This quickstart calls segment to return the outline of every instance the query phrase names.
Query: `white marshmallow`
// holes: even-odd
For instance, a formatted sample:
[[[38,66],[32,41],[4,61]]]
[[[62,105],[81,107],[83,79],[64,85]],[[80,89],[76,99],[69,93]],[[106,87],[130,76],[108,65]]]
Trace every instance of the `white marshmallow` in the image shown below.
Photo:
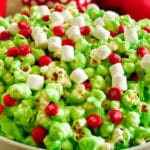
[[[14,35],[18,33],[20,29],[19,28],[17,24],[18,23],[11,23],[7,29],[12,35]]]
[[[112,87],[117,87],[121,89],[123,91],[127,90],[127,81],[126,76],[122,75],[116,75],[112,77]]]
[[[67,9],[62,12],[63,19],[64,17],[65,22],[68,22],[73,19],[73,17],[69,10]]]
[[[94,24],[96,27],[98,25],[103,27],[105,25],[104,21],[101,17],[97,17],[99,18],[95,19]]]
[[[72,46],[66,45],[62,47],[60,51],[61,55],[61,60],[69,62],[73,60],[74,60],[74,48]]]
[[[34,90],[38,90],[42,88],[44,84],[44,77],[36,74],[29,74],[27,80],[27,84],[30,88],[30,89]]]
[[[145,54],[140,63],[140,64],[143,69],[150,70],[150,54]]]
[[[45,5],[40,6],[38,8],[38,12],[42,15],[40,16],[50,15],[50,11],[48,7]]]
[[[124,73],[124,71],[121,63],[117,63],[115,64],[111,66],[110,66],[109,70],[112,77],[116,75],[123,75]]]
[[[137,29],[135,28],[127,28],[124,33],[125,40],[129,42],[138,42],[138,38]]]
[[[106,59],[109,55],[110,55],[111,51],[109,47],[105,45],[104,45],[100,46],[100,47],[96,49],[97,56],[102,60]]]
[[[71,20],[71,25],[74,26],[79,26],[80,27],[85,26],[85,21],[83,16],[79,16]]]
[[[93,36],[98,39],[108,40],[108,39],[110,36],[110,32],[102,27],[98,25],[98,27],[97,25],[93,32]]]
[[[76,40],[80,38],[81,37],[80,30],[79,26],[71,26],[66,32],[66,33],[68,36],[70,38],[74,40]]]
[[[53,25],[62,25],[64,23],[64,19],[62,15],[60,15],[62,14],[58,12],[54,12],[52,13],[51,13],[50,17]]]
[[[115,20],[116,17],[118,16],[117,13],[116,13],[112,11],[107,11],[105,12],[103,17],[104,21]]]
[[[44,33],[43,32],[43,29],[38,26],[37,26],[33,28],[32,29],[32,34],[31,35],[33,39],[40,34]]]
[[[0,26],[0,32],[5,31],[5,28],[2,26]]]
[[[61,38],[59,37],[50,37],[48,41],[48,50],[52,52],[56,52],[60,51],[61,45]]]
[[[81,68],[79,68],[75,69],[72,73],[71,72],[70,79],[77,83],[82,83],[88,79],[88,77],[85,73]]]

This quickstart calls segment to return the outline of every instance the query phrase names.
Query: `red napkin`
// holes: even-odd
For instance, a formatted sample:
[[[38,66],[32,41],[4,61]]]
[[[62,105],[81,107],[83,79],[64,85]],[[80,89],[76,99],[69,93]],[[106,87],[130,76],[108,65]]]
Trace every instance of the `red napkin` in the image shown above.
[[[0,0],[0,16],[4,17],[6,12],[6,1],[8,0]]]

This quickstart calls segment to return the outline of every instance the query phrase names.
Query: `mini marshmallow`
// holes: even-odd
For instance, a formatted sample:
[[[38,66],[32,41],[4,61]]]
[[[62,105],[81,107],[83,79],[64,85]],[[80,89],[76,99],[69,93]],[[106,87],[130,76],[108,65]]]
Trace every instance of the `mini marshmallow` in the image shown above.
[[[0,32],[5,31],[5,28],[2,26],[0,26]]]
[[[150,54],[145,54],[140,63],[140,64],[143,69],[150,70]]]
[[[48,50],[52,52],[56,52],[60,51],[61,46],[62,42],[61,44],[61,38],[59,37],[50,37],[48,41]]]
[[[85,21],[83,16],[79,16],[71,20],[71,25],[74,26],[79,26],[80,27],[85,26]]]
[[[29,74],[27,80],[27,84],[30,88],[30,89],[34,90],[38,90],[42,88],[44,84],[44,77],[36,74]]]
[[[111,51],[109,47],[105,45],[104,45],[100,46],[100,47],[96,49],[97,55],[101,60],[104,60],[105,59],[110,55]]]
[[[64,17],[65,22],[68,22],[73,19],[73,17],[69,10],[67,9],[62,12],[63,19]]]
[[[116,75],[112,77],[112,87],[117,87],[121,89],[123,91],[127,90],[127,81],[126,76],[122,75]]]
[[[33,39],[38,36],[38,35],[43,33],[43,29],[38,26],[37,26],[33,28],[32,29],[32,34],[31,34]]]
[[[38,8],[38,12],[39,12],[41,16],[50,15],[50,13],[49,8],[45,5],[40,6]]]
[[[106,11],[104,14],[103,19],[104,21],[115,20],[116,17],[118,16],[117,13],[116,13],[112,11]]]
[[[98,25],[103,27],[105,25],[104,21],[101,17],[97,17],[99,18],[95,19],[94,24],[96,27]]]
[[[74,48],[72,46],[66,45],[62,47],[60,51],[61,55],[61,60],[69,62],[73,60],[74,60]]]
[[[110,73],[112,77],[116,75],[123,75],[124,73],[124,71],[121,63],[117,63],[113,65],[109,68]]]
[[[50,16],[52,23],[54,26],[57,25],[62,25],[64,23],[64,19],[62,15],[60,14],[62,13],[56,12],[52,12]]]
[[[85,73],[81,68],[79,68],[75,69],[72,73],[71,72],[70,79],[77,83],[82,83],[88,79],[88,77]]]
[[[20,29],[19,28],[17,24],[18,23],[11,23],[7,29],[12,35],[14,35],[18,33]]]
[[[110,32],[102,27],[98,25],[98,27],[97,25],[93,32],[93,36],[98,39],[108,40],[108,39],[110,36]]]
[[[70,39],[76,40],[80,38],[81,37],[80,30],[79,26],[71,26],[66,32],[66,33]]]
[[[137,29],[135,28],[127,28],[124,33],[125,40],[129,42],[138,42],[138,38]]]

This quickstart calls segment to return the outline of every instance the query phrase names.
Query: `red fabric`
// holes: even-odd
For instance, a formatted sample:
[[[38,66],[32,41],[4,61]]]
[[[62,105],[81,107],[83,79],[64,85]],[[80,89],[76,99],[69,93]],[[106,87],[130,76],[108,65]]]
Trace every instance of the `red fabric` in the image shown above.
[[[6,1],[8,0],[0,0],[0,16],[3,17],[5,16],[6,10]]]

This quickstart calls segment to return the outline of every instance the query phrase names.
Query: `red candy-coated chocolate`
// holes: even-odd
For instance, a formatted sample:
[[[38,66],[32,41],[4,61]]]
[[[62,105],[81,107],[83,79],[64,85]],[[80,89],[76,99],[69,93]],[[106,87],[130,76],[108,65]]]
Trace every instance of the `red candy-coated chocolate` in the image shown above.
[[[46,15],[42,17],[43,21],[49,21],[50,20],[50,16],[48,15]]]
[[[18,27],[21,29],[28,29],[30,27],[29,23],[28,23],[24,21],[20,21],[19,23],[18,21]]]
[[[122,62],[121,61],[121,56],[120,55],[115,53],[111,53],[109,56],[109,60],[111,64],[114,64]]]
[[[123,119],[122,113],[118,110],[113,110],[109,111],[109,118],[112,123],[117,124],[121,123],[121,122]]]
[[[18,47],[18,54],[21,56],[25,56],[29,54],[31,50],[31,49],[29,45],[22,45]]]
[[[92,88],[90,83],[88,82],[84,82],[83,84],[85,88],[85,89],[90,91]]]
[[[142,46],[140,46],[137,50],[137,55],[141,57],[144,57],[145,54],[148,54],[148,49],[146,47]]]
[[[60,37],[65,35],[65,29],[61,26],[56,26],[53,28],[53,32],[55,36],[60,36]]]
[[[7,56],[10,57],[16,57],[18,54],[18,48],[16,47],[12,47],[8,49],[6,53]]]
[[[63,46],[66,45],[74,46],[75,44],[73,40],[68,38],[69,39],[66,39],[62,40],[62,44]]]
[[[81,35],[88,35],[90,32],[91,31],[89,26],[82,26],[80,29]]]
[[[57,115],[57,114],[59,110],[59,106],[57,104],[53,103],[49,104],[48,104],[45,109],[45,114],[48,116],[53,116]]]
[[[44,127],[40,126],[35,127],[32,131],[32,137],[34,141],[38,144],[42,144],[44,139],[48,133],[47,132],[47,131]]]
[[[31,29],[22,29],[19,31],[19,35],[20,34],[26,37],[27,38],[31,36],[31,31],[32,33]]]
[[[87,119],[87,123],[90,128],[96,128],[100,126],[101,126],[102,122],[102,119],[100,115],[96,114],[92,114],[88,116]]]
[[[5,41],[9,39],[10,39],[11,35],[9,31],[2,31],[0,34],[0,40]]]
[[[8,94],[3,97],[3,101],[6,106],[11,107],[15,105],[16,105],[17,101],[17,100],[13,98]]]
[[[108,94],[110,100],[118,100],[116,101],[120,100],[121,96],[122,96],[122,92],[121,89],[120,89],[116,87],[113,87],[109,89]]]
[[[4,111],[4,105],[0,104],[0,113],[1,115]]]
[[[45,66],[49,65],[52,61],[52,58],[46,55],[42,55],[44,56],[41,56],[38,60],[39,65],[41,66]]]

